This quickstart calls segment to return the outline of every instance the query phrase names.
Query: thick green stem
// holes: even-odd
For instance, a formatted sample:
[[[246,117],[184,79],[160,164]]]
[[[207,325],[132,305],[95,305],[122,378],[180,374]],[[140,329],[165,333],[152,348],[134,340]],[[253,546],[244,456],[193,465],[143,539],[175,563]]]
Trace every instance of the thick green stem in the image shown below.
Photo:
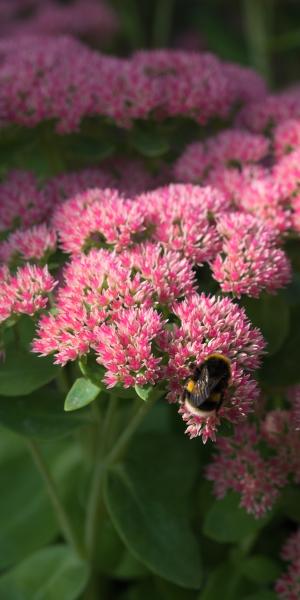
[[[95,455],[96,462],[91,484],[90,492],[88,500],[85,530],[85,543],[89,556],[92,556],[94,547],[95,530],[97,529],[99,514],[99,506],[100,504],[99,491],[101,487],[105,470],[105,466],[103,460],[103,456],[107,439],[111,426],[115,412],[117,399],[112,397],[109,401],[103,425],[99,432],[99,438]]]
[[[80,557],[84,559],[84,552],[82,546],[79,541],[59,496],[56,484],[40,450],[39,446],[35,440],[26,438],[25,441],[35,464],[45,484],[45,486],[63,535],[65,539]]]
[[[244,26],[250,59],[253,66],[255,68],[264,76],[269,83],[271,82],[271,69],[269,51],[268,34],[272,13],[272,0],[243,0],[243,6]]]
[[[154,20],[153,29],[153,47],[165,47],[168,45],[171,32],[172,21],[172,17],[174,5],[174,0],[156,0]]]
[[[117,462],[124,452],[132,436],[135,432],[141,422],[152,407],[158,397],[153,394],[152,399],[142,404],[120,436],[106,456],[102,457],[106,449],[106,440],[112,425],[115,408],[114,399],[109,401],[112,406],[108,408],[106,419],[102,431],[102,438],[97,459],[98,461],[95,467],[88,504],[85,535],[85,541],[88,554],[91,558],[93,557],[95,541],[102,499],[102,491],[103,483],[107,469]]]

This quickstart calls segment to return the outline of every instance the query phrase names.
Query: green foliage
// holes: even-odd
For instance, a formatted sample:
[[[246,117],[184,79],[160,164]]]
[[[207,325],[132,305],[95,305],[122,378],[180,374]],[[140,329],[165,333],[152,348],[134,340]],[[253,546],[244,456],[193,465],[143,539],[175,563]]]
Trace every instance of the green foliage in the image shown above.
[[[43,387],[27,396],[9,397],[1,397],[0,402],[0,423],[6,427],[23,435],[43,439],[48,439],[60,437],[71,432],[80,427],[89,423],[89,415],[88,411],[81,411],[75,415],[67,415],[63,409],[63,397],[54,389]]]
[[[219,600],[221,592],[222,600],[236,600],[239,598],[244,598],[243,590],[247,589],[241,575],[233,566],[230,562],[225,561],[211,572],[207,580],[204,590],[200,592],[197,600]]]
[[[272,582],[276,580],[280,575],[281,569],[278,563],[268,557],[261,555],[254,555],[250,557],[243,560],[239,566],[240,570],[247,579],[256,583],[261,584],[267,584]]]
[[[287,517],[293,521],[300,524],[300,490],[295,488],[291,487],[286,487],[283,491],[281,495],[279,506],[280,511]]]
[[[17,348],[10,344],[6,349],[6,355],[5,362],[1,365],[0,374],[0,396],[24,396],[38,389],[52,380],[58,375],[60,368],[54,365],[52,359],[47,357],[45,358],[38,357],[32,353],[21,348]]]
[[[58,523],[39,474],[33,464],[24,444],[19,442],[17,436],[1,429],[0,479],[1,483],[0,508],[0,567],[4,568],[14,564],[26,557],[35,550],[44,546],[56,538],[59,531]],[[68,495],[74,482],[74,470],[78,465],[78,448],[60,443],[55,449],[49,447],[45,448],[46,458],[61,489],[62,497]]]
[[[64,405],[64,411],[75,411],[89,404],[95,400],[99,394],[101,390],[101,388],[88,379],[84,378],[79,378],[75,380],[66,397]]]
[[[260,329],[267,343],[267,351],[269,356],[274,354],[279,350],[286,338],[289,332],[290,319],[289,312],[289,308],[283,294],[271,295],[264,294],[258,299],[248,298],[244,298],[242,304],[246,310],[248,316],[252,323]]]
[[[272,386],[286,386],[295,384],[300,381],[299,363],[300,359],[300,330],[299,307],[297,306],[290,309],[290,324],[288,336],[283,346],[274,354],[271,357],[267,356],[264,361],[260,373],[260,377],[263,383]],[[280,316],[278,316],[278,320],[280,320]]]
[[[187,588],[199,588],[201,583],[201,563],[198,545],[190,526],[188,512],[188,502],[197,467],[196,458],[192,446],[183,439],[165,435],[148,435],[141,438],[137,436],[131,446],[126,460],[112,469],[108,474],[105,487],[105,502],[113,522],[120,536],[133,554],[137,558],[152,571],[170,581]]]
[[[118,579],[133,579],[147,576],[149,572],[145,566],[141,562],[137,560],[124,544],[108,516],[102,524],[101,533],[97,539],[97,550],[96,555],[97,565],[100,572]]]
[[[135,388],[136,393],[143,401],[147,401],[152,390],[153,390],[153,386],[146,386],[142,387],[136,384],[134,390]]]
[[[250,535],[258,531],[266,522],[266,518],[262,519],[255,519],[252,515],[248,515],[245,510],[239,507],[240,498],[236,493],[230,492],[221,500],[215,500],[210,508],[205,515],[203,531],[205,535],[214,540],[222,543],[237,542],[241,541]]]
[[[71,549],[63,545],[56,545],[44,549],[32,555],[22,562],[16,567],[0,578],[0,596],[8,600],[74,600],[78,599],[86,584],[89,573],[88,565],[77,557]]]
[[[138,126],[136,125],[133,130],[130,141],[134,149],[138,151],[142,155],[149,158],[154,158],[159,157],[165,154],[169,151],[170,147],[168,140],[165,135],[152,125],[144,126]]]

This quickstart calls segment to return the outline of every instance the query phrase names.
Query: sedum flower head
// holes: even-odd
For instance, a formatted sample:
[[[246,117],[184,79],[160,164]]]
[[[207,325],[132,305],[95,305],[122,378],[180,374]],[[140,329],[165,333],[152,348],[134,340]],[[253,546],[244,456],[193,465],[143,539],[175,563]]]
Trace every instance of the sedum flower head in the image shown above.
[[[11,171],[0,184],[0,231],[13,230],[18,227],[29,227],[34,224],[39,223],[47,216],[50,206],[44,193],[40,188],[36,179],[32,173],[24,171]]]
[[[38,261],[45,260],[49,255],[55,251],[56,245],[56,235],[54,231],[48,228],[44,223],[40,225],[37,225],[25,230],[18,229],[9,235],[8,239],[0,244],[0,260],[7,263],[13,263],[19,259],[31,261]]]
[[[56,282],[50,274],[47,267],[41,267],[34,265],[27,264],[18,268],[15,275],[10,275],[9,271],[6,267],[2,267],[0,275],[1,279],[0,306],[0,320],[3,321],[9,317],[18,314],[27,314],[31,316],[47,306],[49,293],[54,289]]]
[[[278,498],[281,489],[286,483],[287,477],[276,455],[271,455],[267,458],[263,457],[260,448],[261,436],[254,425],[248,423],[239,425],[236,429],[234,435],[230,437],[218,437],[216,444],[217,453],[214,457],[212,462],[207,468],[207,478],[213,482],[215,495],[219,498],[223,498],[230,489],[235,491],[241,496],[240,505],[249,513],[260,519],[271,507]]]
[[[96,328],[94,346],[98,363],[106,368],[104,379],[107,387],[113,387],[118,384],[128,387],[139,385],[155,384],[159,378],[160,373],[159,366],[161,358],[154,355],[153,344],[163,329],[163,321],[161,317],[153,308],[135,307],[128,309],[121,309],[111,324],[103,324]]]
[[[66,253],[70,253],[75,255],[88,250],[93,246],[114,248],[119,251],[133,244],[135,236],[143,234],[145,230],[145,212],[139,204],[121,197],[116,190],[104,189],[106,190],[96,188],[82,193],[58,206],[54,214],[52,223],[58,233],[62,248]]]
[[[162,253],[162,249],[151,245],[137,247],[133,252],[124,252],[120,254],[111,253],[103,249],[98,250],[94,249],[87,255],[82,254],[72,260],[63,271],[64,282],[58,291],[56,299],[56,314],[42,315],[38,330],[38,336],[33,345],[34,351],[44,355],[55,353],[55,361],[61,365],[85,354],[94,348],[97,327],[114,321],[118,316],[120,310],[135,308],[160,309],[173,303],[174,298],[189,296],[194,290],[194,277],[191,265],[186,259],[179,257],[177,253],[171,252]]]
[[[297,600],[300,596],[300,529],[299,529],[289,537],[282,550],[282,557],[284,561],[290,563],[287,569],[276,583],[275,590],[281,600]]]
[[[172,184],[139,196],[136,200],[139,205],[143,206],[147,216],[147,220],[152,226],[154,230],[152,238],[157,242],[163,244],[165,248],[178,252],[196,264],[202,264],[215,256],[220,249],[220,238],[216,228],[215,221],[216,217],[228,208],[228,204],[222,194],[213,188],[196,186],[188,184]]]
[[[248,414],[253,408],[253,404],[258,395],[257,383],[250,378],[250,372],[258,367],[264,347],[264,342],[260,332],[252,327],[244,311],[228,298],[217,298],[213,296],[199,295],[194,294],[182,302],[173,304],[173,312],[181,324],[174,324],[171,330],[164,333],[160,340],[161,348],[168,358],[165,368],[165,376],[169,384],[168,399],[173,402],[180,401],[183,383],[191,374],[195,366],[201,364],[210,353],[218,352],[228,357],[231,362],[232,380],[223,405],[217,414],[206,417],[192,413],[185,405],[180,405],[180,412],[187,425],[187,432],[191,438],[201,435],[204,441],[215,438],[216,431],[222,417],[234,422]]]
[[[219,219],[217,228],[223,240],[222,250],[216,257],[212,263],[212,275],[220,283],[221,289],[225,292],[231,292],[239,298],[243,293],[257,298],[263,290],[273,294],[279,288],[287,284],[291,276],[291,267],[288,259],[283,250],[276,246],[276,232],[264,224],[260,219],[248,214],[231,213],[223,216]]]

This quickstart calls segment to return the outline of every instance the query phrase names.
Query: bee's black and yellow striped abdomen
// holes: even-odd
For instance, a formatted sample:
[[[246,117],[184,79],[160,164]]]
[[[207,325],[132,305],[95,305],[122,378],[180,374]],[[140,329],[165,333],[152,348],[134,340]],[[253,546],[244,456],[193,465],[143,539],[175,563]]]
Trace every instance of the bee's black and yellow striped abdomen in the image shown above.
[[[224,355],[217,353],[213,353],[206,358],[205,361],[195,368],[193,375],[188,380],[184,388],[182,400],[191,411],[204,416],[218,410],[221,406],[224,399],[224,395],[231,378],[231,367],[229,359]]]

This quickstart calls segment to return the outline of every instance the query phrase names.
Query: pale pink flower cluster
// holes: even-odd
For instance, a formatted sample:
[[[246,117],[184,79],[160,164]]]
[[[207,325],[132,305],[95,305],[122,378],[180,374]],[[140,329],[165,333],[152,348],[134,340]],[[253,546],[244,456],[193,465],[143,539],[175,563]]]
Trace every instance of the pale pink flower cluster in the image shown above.
[[[264,341],[258,329],[252,328],[244,310],[227,298],[219,298],[195,294],[182,302],[178,302],[173,305],[172,311],[180,321],[180,325],[174,325],[170,331],[161,336],[160,343],[162,349],[168,357],[168,362],[165,368],[165,376],[169,384],[168,399],[172,402],[177,401],[182,391],[183,382],[191,375],[195,366],[200,364],[210,353],[217,352],[223,354],[230,359],[232,371],[232,381],[228,390],[225,401],[218,413],[213,413],[208,417],[201,416],[193,413],[184,405],[180,407],[180,412],[187,425],[187,432],[191,438],[200,435],[205,443],[208,439],[215,440],[216,431],[222,417],[226,418],[233,422],[243,419],[253,409],[253,405],[258,396],[258,388],[256,383],[250,376],[250,372],[259,366],[264,347]]]
[[[260,450],[259,445],[261,437],[253,424],[241,424],[235,431],[234,435],[230,437],[218,437],[216,444],[217,454],[207,468],[206,476],[214,485],[214,493],[219,498],[223,498],[229,490],[234,490],[241,496],[240,505],[249,513],[258,518],[262,517],[266,511],[270,509],[278,498],[281,489],[286,483],[286,475],[275,456],[264,458]]]
[[[7,267],[0,267],[0,322],[4,321],[10,317],[20,314],[27,314],[32,316],[37,312],[46,307],[49,295],[56,285],[54,278],[50,275],[47,267],[41,267],[34,265],[27,264],[18,268],[15,275],[11,275]]]
[[[180,258],[175,252],[162,253],[157,246],[140,246],[132,253],[124,252],[118,255],[103,249],[98,250],[94,249],[86,256],[82,253],[64,268],[64,284],[59,288],[56,300],[56,313],[42,316],[39,325],[38,336],[33,345],[33,350],[43,355],[55,353],[55,362],[62,364],[84,355],[91,349],[97,349],[99,327],[103,324],[110,324],[113,336],[113,324],[118,317],[120,310],[123,310],[123,325],[127,310],[135,310],[142,309],[146,311],[161,306],[167,306],[173,302],[175,297],[185,297],[195,291],[194,277],[191,266],[186,259]],[[145,313],[135,312],[142,320]],[[115,350],[111,347],[112,356]],[[107,353],[111,344],[108,343]],[[101,338],[103,343],[103,328]]]
[[[169,179],[168,168],[162,168],[157,175],[152,175],[141,160],[125,157],[115,157],[112,159],[108,159],[101,162],[101,166],[60,174],[49,179],[46,183],[44,189],[46,195],[52,206],[65,200],[73,197],[92,188],[115,188],[129,197],[153,188],[157,187]]]
[[[283,197],[287,200],[292,197],[294,193],[298,190],[300,182],[300,168],[299,163],[300,153],[300,149],[296,148],[294,151],[282,157],[277,161],[272,170],[272,175],[279,186]]]
[[[45,219],[49,211],[50,203],[47,199],[45,194],[39,186],[37,181],[32,173],[25,171],[11,171],[0,184],[0,231],[8,230],[12,230],[19,227],[28,227]]]
[[[220,283],[221,289],[225,292],[229,292],[239,297],[244,293],[257,298],[263,290],[273,294],[277,289],[287,285],[291,278],[291,265],[284,251],[276,246],[276,231],[267,226],[259,219],[249,214],[237,213],[229,213],[219,218],[217,228],[223,240],[222,248],[212,263],[212,275]]]
[[[27,229],[18,229],[11,233],[7,239],[0,243],[0,261],[10,264],[16,263],[20,260],[37,261],[44,261],[55,251],[56,245],[56,233],[44,224],[40,224]]]
[[[233,106],[243,98],[243,84],[241,79],[239,85],[234,86],[222,63],[213,55],[171,50],[139,51],[128,59],[115,58],[103,55],[86,47],[78,41],[66,37],[36,36],[32,35],[7,38],[0,42],[1,63],[0,68],[0,100],[3,105],[7,122],[33,126],[45,120],[54,119],[57,123],[57,129],[62,132],[75,130],[83,117],[98,115],[111,118],[120,125],[129,126],[134,119],[154,117],[189,117],[204,125],[212,117],[226,117]]]
[[[64,34],[70,34],[80,36],[89,36],[100,42],[101,45],[115,34],[118,28],[118,22],[117,15],[109,5],[102,0],[76,0],[71,3],[63,4],[54,0],[40,0],[35,2],[35,10],[29,16],[18,19],[17,13],[5,23],[4,19],[1,23],[0,33],[5,35],[40,34],[42,33],[55,35]]]
[[[253,99],[253,102],[249,102],[244,108],[242,108],[237,120],[239,125],[246,126],[249,130],[257,132],[264,132],[275,125],[290,119],[296,119],[300,117],[300,89],[298,85],[282,92],[265,96],[263,98]]]
[[[174,171],[175,178],[179,181],[194,182],[201,182],[211,169],[221,166],[233,166],[258,162],[267,155],[269,147],[269,142],[267,138],[259,134],[254,134],[245,130],[234,129],[227,130],[207,139],[203,142],[194,142],[187,147],[182,155],[175,164]]]
[[[287,154],[296,149],[300,147],[300,118],[298,119],[291,119],[281,122],[275,127],[274,134],[274,149],[275,155],[277,159]]]
[[[295,428],[296,430],[300,430],[300,385],[293,385],[295,386],[291,386],[288,390],[288,398],[291,403],[292,407],[292,411],[294,420]]]
[[[276,583],[275,590],[281,600],[298,600],[300,596],[300,529],[299,529],[289,537],[282,550],[282,557],[284,561],[290,563],[286,571]]]
[[[104,381],[108,387],[113,387],[120,382],[125,388],[137,385],[143,386],[149,384],[155,384],[160,376],[159,366],[162,358],[154,356],[152,344],[162,332],[164,323],[160,314],[152,308],[135,307],[127,309],[120,309],[111,324],[104,323],[95,329],[95,336],[94,347],[97,357],[96,361],[106,369]]]
[[[267,93],[266,83],[258,73],[250,68],[233,63],[224,63],[224,69],[228,78],[229,76],[231,86],[233,90],[234,95],[239,97],[240,102],[248,103],[252,101],[256,101],[265,97]]]
[[[143,207],[147,215],[147,219],[153,229],[152,239],[169,249],[176,250],[196,264],[201,264],[214,258],[221,247],[221,241],[215,225],[216,217],[229,209],[229,204],[220,192],[210,187],[203,187],[186,184],[172,184],[136,197],[136,202]]]
[[[207,478],[214,483],[214,492],[218,498],[224,497],[228,490],[233,490],[241,494],[241,504],[247,511],[259,518],[272,507],[279,496],[281,490],[288,482],[290,478],[297,484],[300,480],[300,434],[295,428],[293,411],[285,410],[275,410],[268,413],[259,428],[250,423],[238,426],[232,437],[219,437],[217,441],[217,452],[207,470]]]
[[[142,236],[146,229],[145,212],[141,205],[121,197],[116,190],[95,188],[78,195],[60,205],[55,212],[52,221],[53,227],[57,230],[62,248],[66,253],[77,254],[93,247],[103,247],[114,248],[119,251],[132,245],[136,236]]]

